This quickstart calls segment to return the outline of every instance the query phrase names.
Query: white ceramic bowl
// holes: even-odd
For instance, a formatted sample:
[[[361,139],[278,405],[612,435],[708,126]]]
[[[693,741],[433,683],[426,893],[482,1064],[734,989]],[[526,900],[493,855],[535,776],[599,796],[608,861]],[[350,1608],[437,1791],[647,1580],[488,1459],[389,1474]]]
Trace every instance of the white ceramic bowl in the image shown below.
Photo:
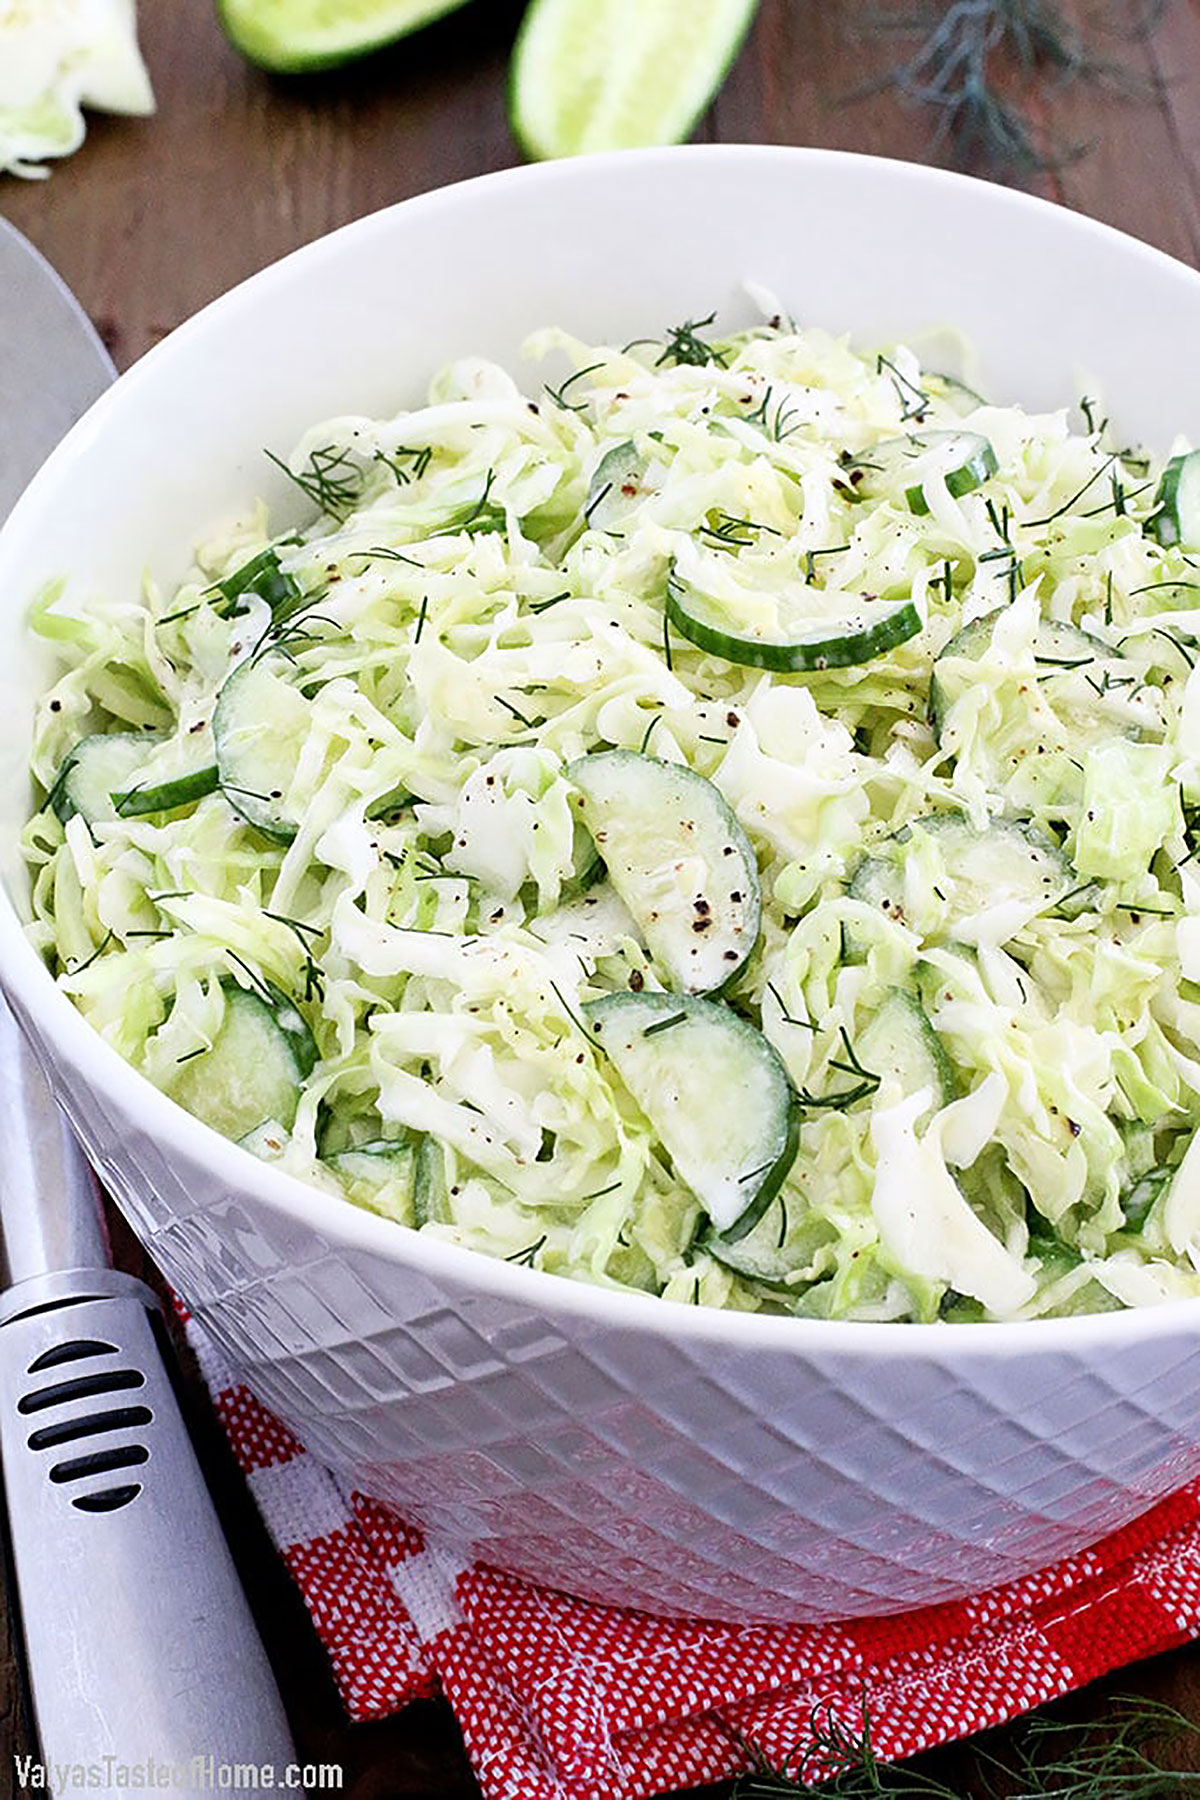
[[[349,226],[247,282],[174,334],[105,395],[40,473],[0,538],[0,973],[81,1136],[138,1234],[194,1313],[314,1452],[451,1543],[518,1572],[607,1600],[742,1619],[815,1619],[893,1611],[996,1584],[1087,1544],[1200,1470],[1200,1304],[1021,1326],[848,1325],[710,1312],[587,1287],[433,1242],[308,1190],[211,1133],[134,1074],[81,1021],[22,937],[28,890],[18,854],[32,698],[42,677],[22,627],[30,596],[51,575],[111,590],[181,574],[195,533],[250,493],[273,491],[261,447],[285,447],[322,415],[412,403],[443,359],[472,350],[514,361],[526,331],[550,321],[600,339],[649,333],[712,310],[749,321],[743,278],[771,287],[800,320],[881,339],[952,323],[979,347],[982,380],[993,394],[1041,408],[1099,392],[1122,432],[1160,446],[1200,421],[1200,276],[1133,241],[1044,203],[939,172],[840,154],[764,148],[703,147],[538,166],[439,191]]]

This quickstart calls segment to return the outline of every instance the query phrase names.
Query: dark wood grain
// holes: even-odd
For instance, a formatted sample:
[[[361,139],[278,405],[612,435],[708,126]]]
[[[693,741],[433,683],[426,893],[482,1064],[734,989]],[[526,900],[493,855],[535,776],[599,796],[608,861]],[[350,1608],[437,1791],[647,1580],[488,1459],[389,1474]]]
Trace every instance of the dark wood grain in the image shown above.
[[[345,221],[434,186],[510,165],[519,160],[505,118],[505,68],[522,0],[481,0],[393,50],[328,76],[278,80],[250,68],[224,41],[209,0],[143,0],[142,38],[160,106],[152,121],[93,120],[85,147],[43,184],[0,178],[0,211],[40,246],[78,294],[124,368],[203,304],[246,275]],[[1087,150],[1025,180],[1035,191],[1143,238],[1174,256],[1200,263],[1200,0],[1169,0],[1155,32],[1097,41],[1098,52],[1123,64],[1125,79],[1056,85],[1014,80],[1009,94],[1026,103],[1045,144]],[[868,23],[914,10],[906,0],[763,0],[756,25],[698,135],[715,139],[825,145],[917,160],[930,159],[931,121],[887,86],[886,72],[913,44]],[[268,1542],[193,1373],[184,1374],[191,1421],[287,1701],[303,1758],[342,1761],[353,1800],[468,1800],[477,1794],[452,1717],[440,1703],[423,1703],[379,1725],[347,1727],[307,1616]],[[1101,1718],[1118,1692],[1164,1699],[1200,1720],[1200,1651],[1190,1646],[1095,1684],[1066,1704],[1074,1717]],[[11,1788],[11,1750],[26,1747],[11,1649],[0,1661],[0,1794]],[[924,1769],[968,1796],[984,1792],[970,1747],[952,1746],[923,1760]],[[1078,22],[1096,16],[1091,0],[1065,0]],[[118,1229],[122,1262],[138,1267],[138,1248]],[[1012,1734],[1001,1730],[988,1743],[1001,1756]],[[1112,5],[1110,17],[1129,19],[1139,8]]]

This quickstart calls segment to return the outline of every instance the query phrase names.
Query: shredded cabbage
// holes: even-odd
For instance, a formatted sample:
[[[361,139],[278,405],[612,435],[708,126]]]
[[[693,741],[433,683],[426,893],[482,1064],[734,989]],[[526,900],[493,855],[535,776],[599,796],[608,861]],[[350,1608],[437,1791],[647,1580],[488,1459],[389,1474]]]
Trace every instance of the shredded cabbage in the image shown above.
[[[45,159],[66,156],[78,148],[85,134],[83,107],[125,114],[147,114],[155,110],[150,81],[137,44],[134,0],[0,0],[0,171],[33,178],[47,175]]]
[[[696,323],[621,350],[543,331],[529,354],[567,360],[568,374],[529,399],[504,369],[465,358],[436,376],[426,405],[385,420],[339,417],[308,432],[288,464],[310,505],[304,529],[276,534],[261,504],[205,540],[178,591],[98,595],[67,584],[41,597],[31,621],[63,665],[39,708],[31,768],[44,800],[24,834],[33,880],[33,938],[62,988],[112,1046],[166,1092],[218,1036],[230,983],[286,994],[316,1040],[290,1124],[265,1119],[246,1146],[304,1179],[412,1228],[565,1276],[706,1305],[858,1320],[1030,1318],[1200,1294],[1200,834],[1200,680],[1194,562],[1148,533],[1160,470],[1092,424],[988,404],[899,345],[878,353],[778,321],[721,339]],[[684,763],[716,785],[751,839],[763,891],[761,938],[721,1001],[761,1030],[782,1059],[801,1104],[800,1147],[782,1190],[781,1278],[757,1279],[730,1264],[656,1132],[580,1023],[584,1004],[615,989],[667,986],[573,814],[568,764],[611,746]],[[144,786],[214,763],[213,712],[226,681],[257,658],[272,731],[261,747],[263,795],[295,829],[271,835],[232,782],[159,813],[61,818],[55,790],[81,738],[100,731],[145,733]],[[912,599],[922,627],[905,641],[850,666],[770,673],[699,649],[665,624],[665,592],[673,571],[744,629],[807,605],[816,618]],[[860,1065],[854,1046],[897,987],[918,998],[949,1081],[944,1092]],[[1064,879],[1043,895],[967,888],[945,821],[1010,832],[996,853],[1027,841]],[[949,430],[988,439],[999,469],[961,492],[935,456],[914,510],[904,445]],[[877,856],[895,859],[898,902],[881,908],[861,879]]]

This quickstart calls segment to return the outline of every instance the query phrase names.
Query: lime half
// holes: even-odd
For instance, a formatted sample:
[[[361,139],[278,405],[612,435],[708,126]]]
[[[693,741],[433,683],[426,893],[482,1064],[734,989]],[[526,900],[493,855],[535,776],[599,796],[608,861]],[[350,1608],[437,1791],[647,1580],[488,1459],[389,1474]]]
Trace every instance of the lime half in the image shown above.
[[[592,151],[670,144],[685,139],[727,75],[757,8],[757,0],[532,0],[519,33],[514,56],[510,102],[512,128],[528,156],[550,158]]]
[[[453,10],[465,0],[218,0],[219,19],[228,38],[251,61],[268,70],[291,73],[327,68],[376,50]]]

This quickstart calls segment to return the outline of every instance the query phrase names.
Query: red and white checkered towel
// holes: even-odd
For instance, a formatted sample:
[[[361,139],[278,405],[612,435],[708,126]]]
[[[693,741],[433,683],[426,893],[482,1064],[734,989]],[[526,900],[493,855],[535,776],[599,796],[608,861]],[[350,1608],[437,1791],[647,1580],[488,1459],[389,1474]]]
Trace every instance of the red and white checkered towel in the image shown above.
[[[887,1619],[812,1627],[734,1626],[701,1621],[676,1622],[581,1601],[451,1557],[386,1508],[343,1486],[248,1391],[192,1327],[190,1336],[229,1439],[279,1551],[304,1596],[351,1718],[363,1720],[389,1715],[415,1698],[442,1691],[456,1712],[480,1786],[489,1800],[628,1800],[721,1779],[752,1767],[755,1750],[774,1766],[795,1765],[818,1713],[858,1728],[866,1705],[878,1754],[902,1757],[1014,1717],[1119,1666],[1200,1636],[1200,1482],[1187,1487],[1093,1548],[1035,1575],[971,1599]]]

